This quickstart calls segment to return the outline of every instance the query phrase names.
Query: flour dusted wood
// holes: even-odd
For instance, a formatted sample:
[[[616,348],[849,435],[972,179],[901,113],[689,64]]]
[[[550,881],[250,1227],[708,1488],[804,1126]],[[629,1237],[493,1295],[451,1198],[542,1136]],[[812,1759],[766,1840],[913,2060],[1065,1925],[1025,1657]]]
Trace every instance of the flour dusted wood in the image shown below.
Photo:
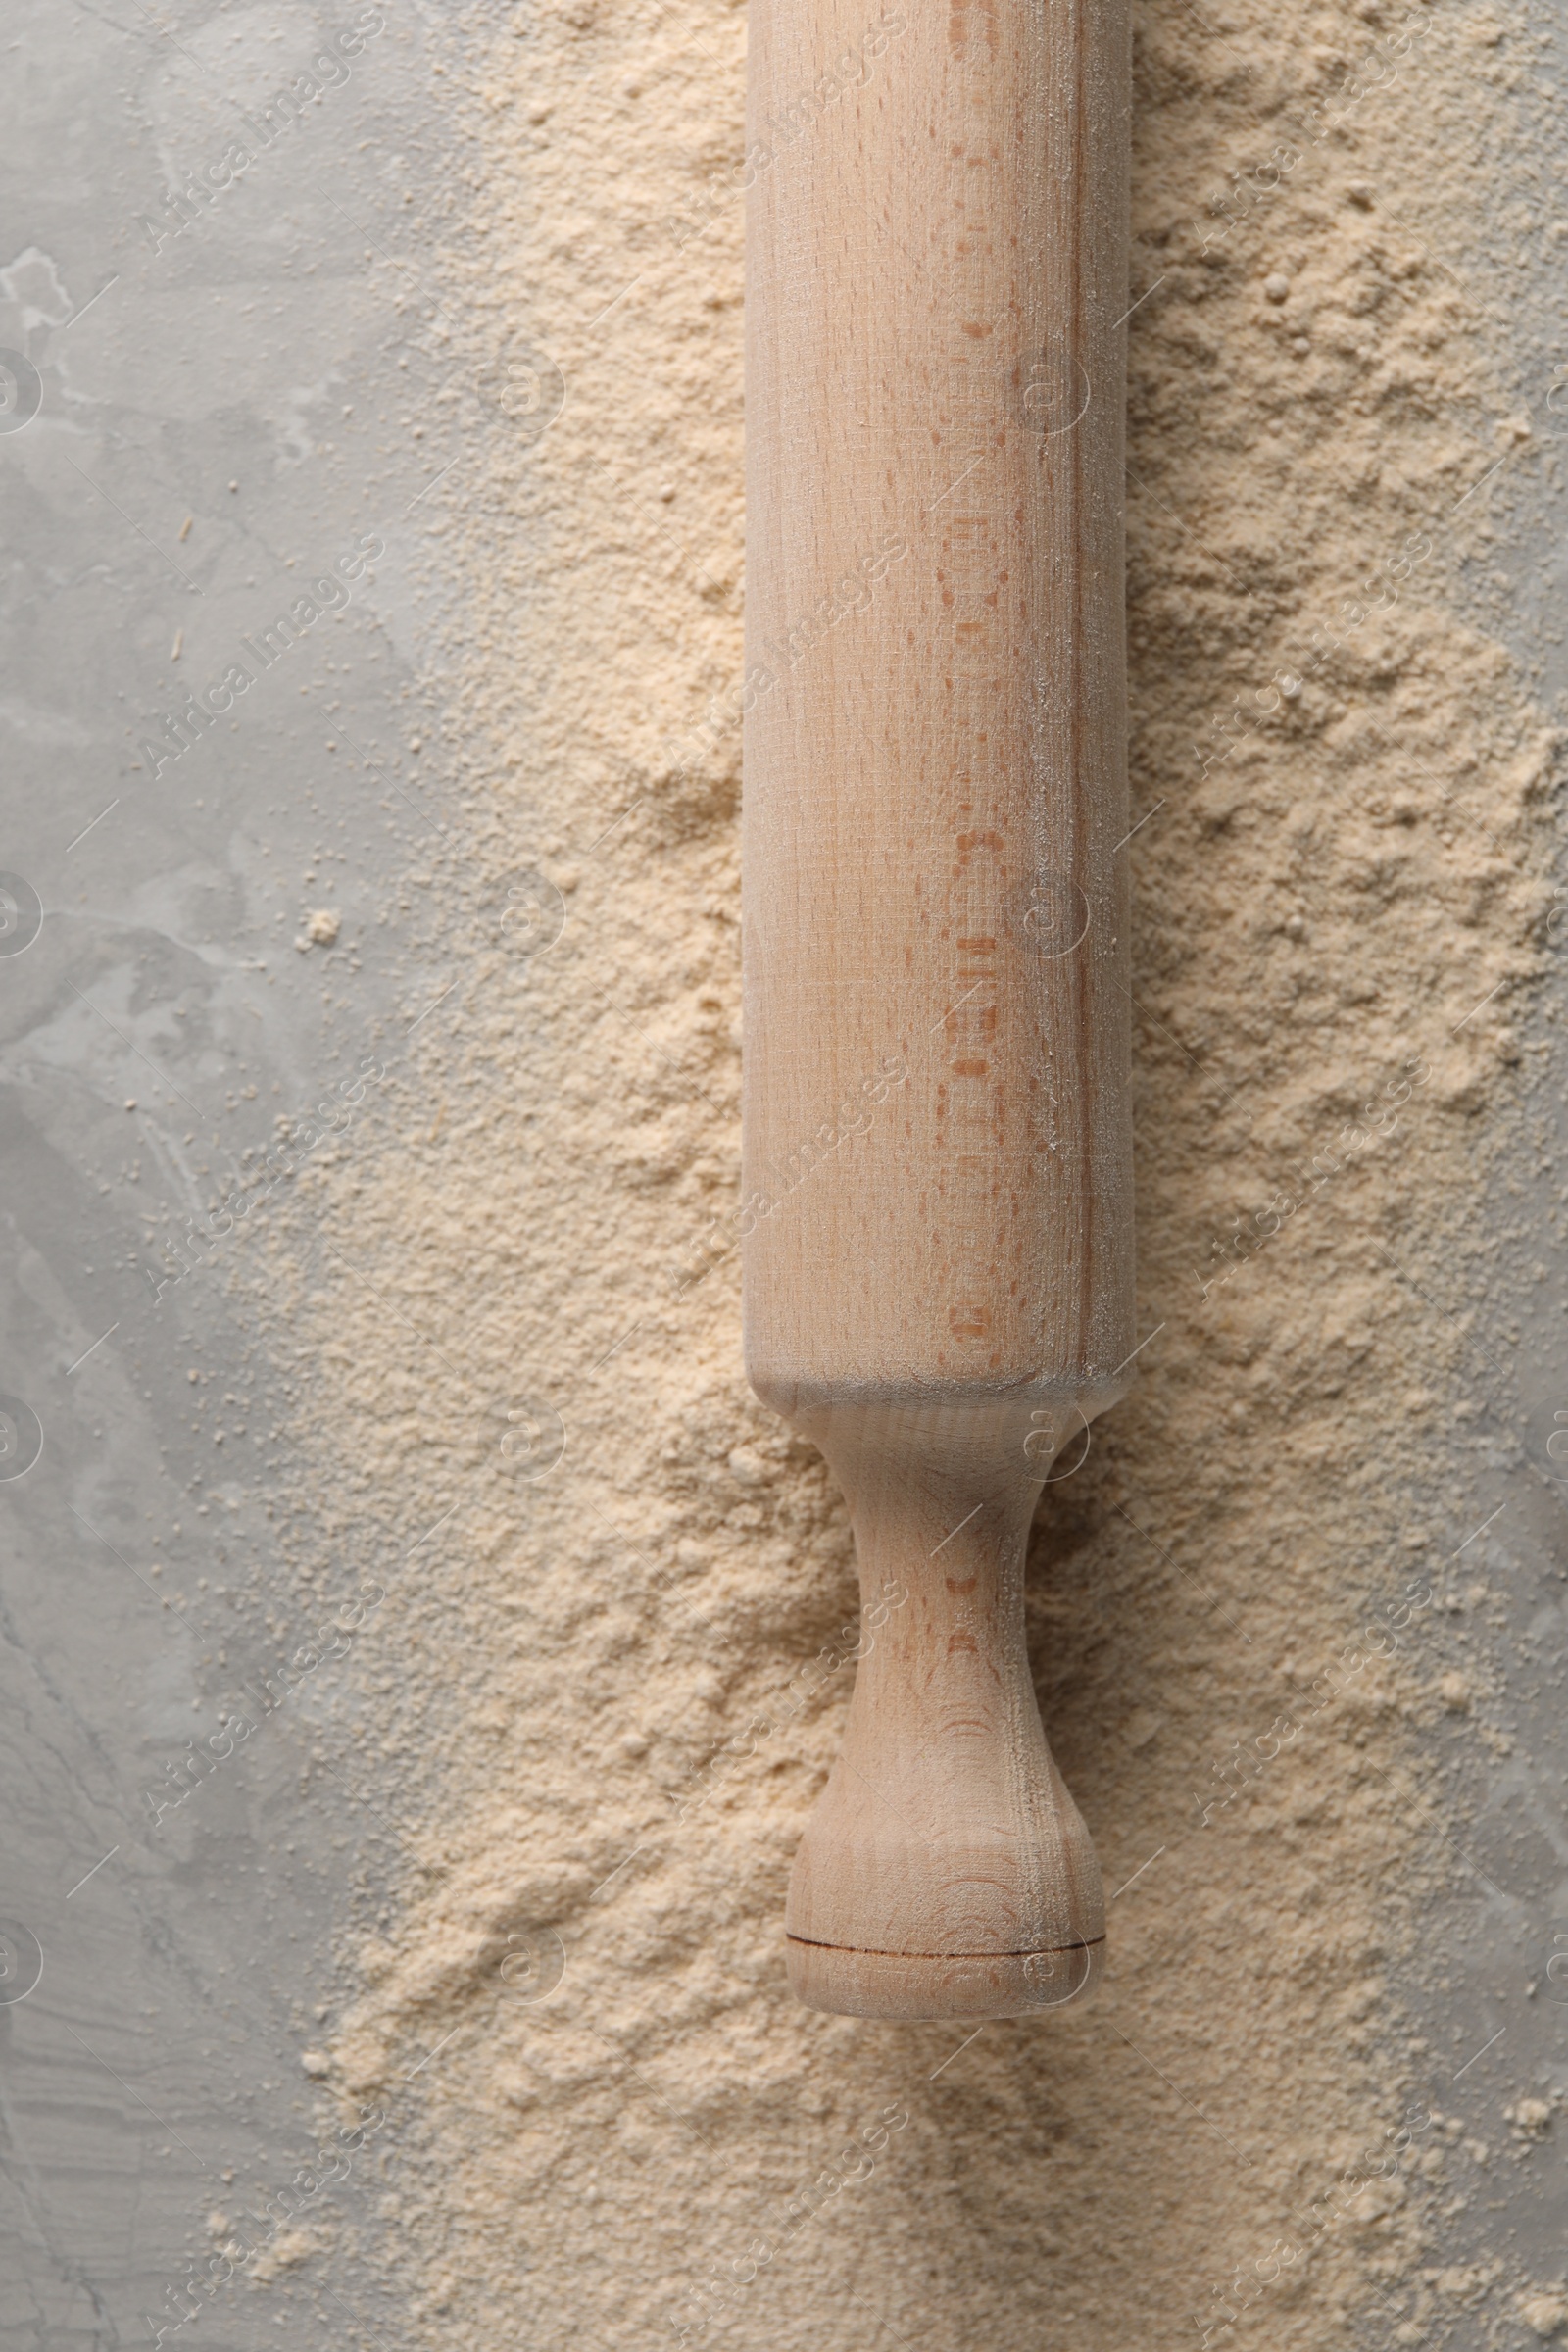
[[[1081,1992],[1104,1920],[1090,1839],[1046,1748],[1023,1646],[1022,1570],[1030,1519],[1054,1459],[1120,1391],[1132,1348],[1122,519],[1128,26],[1120,6],[996,4],[918,13],[873,65],[858,48],[860,0],[812,9],[774,0],[752,16],[748,296],[748,635],[743,872],[747,1056],[744,1196],[747,1364],[761,1397],[822,1447],[852,1505],[864,1603],[888,1611],[861,1663],[843,1752],[797,1858],[788,1910],[792,1983],[813,2006],[894,2016],[1010,2014]],[[800,131],[798,94],[858,54],[862,79]]]

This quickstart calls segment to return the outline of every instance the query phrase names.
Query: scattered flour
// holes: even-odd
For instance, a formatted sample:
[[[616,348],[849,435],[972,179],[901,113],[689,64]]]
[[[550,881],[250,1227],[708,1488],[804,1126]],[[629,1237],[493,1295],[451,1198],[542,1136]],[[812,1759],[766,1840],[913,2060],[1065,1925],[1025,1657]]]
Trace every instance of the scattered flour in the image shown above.
[[[1419,1735],[1446,1706],[1485,1714],[1485,1690],[1439,1688],[1427,1637],[1463,1506],[1445,1450],[1469,1361],[1453,1257],[1491,1131],[1523,1085],[1515,1015],[1541,960],[1553,738],[1505,652],[1456,617],[1458,568],[1489,543],[1489,468],[1528,433],[1465,271],[1465,204],[1506,128],[1508,27],[1478,45],[1449,7],[1147,9],[1139,17],[1129,489],[1141,1330],[1142,1383],[1041,1510],[1031,1577],[1031,1648],[1054,1750],[1097,1838],[1112,1902],[1108,1983],[1094,2005],[979,2033],[837,2021],[797,2009],[785,1988],[780,1921],[793,1845],[836,1745],[853,1673],[855,1588],[845,1512],[818,1461],[751,1398],[740,1366],[737,1256],[721,1238],[738,1169],[737,807],[740,786],[742,19],[717,0],[565,0],[482,31],[448,73],[478,158],[440,259],[461,365],[502,404],[429,506],[430,564],[462,599],[419,723],[451,792],[410,873],[423,943],[407,975],[408,1039],[350,1140],[314,1159],[256,1284],[319,1368],[301,1441],[319,1463],[314,1510],[388,1593],[352,1664],[367,1851],[393,1857],[384,1922],[346,1954],[351,1998],[330,2041],[332,2095],[383,2104],[395,2164],[359,2251],[391,2271],[418,2343],[639,2346],[719,2336],[769,2348],[1199,2345],[1233,2319],[1238,2342],[1326,2352],[1379,2320],[1412,2343],[1447,2309],[1420,2214],[1445,2162],[1387,1984],[1448,1863],[1424,1790]],[[1517,2306],[1539,2335],[1563,2324],[1556,2288]],[[814,135],[853,136],[853,91]]]

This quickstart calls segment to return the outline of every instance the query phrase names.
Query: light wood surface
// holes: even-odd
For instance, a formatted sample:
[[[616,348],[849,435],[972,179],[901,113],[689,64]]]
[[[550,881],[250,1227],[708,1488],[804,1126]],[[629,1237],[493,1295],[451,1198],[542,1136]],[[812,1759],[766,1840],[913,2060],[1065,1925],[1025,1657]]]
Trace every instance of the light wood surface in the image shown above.
[[[867,1627],[844,1744],[797,1855],[786,1917],[791,1984],[814,2007],[893,2018],[1007,2016],[1080,1997],[1098,1974],[1104,1906],[1091,1840],[1047,1748],[1024,1648],[1023,1565],[1036,1500],[1091,1443],[1088,1422],[1124,1389],[1132,1348],[1122,514],[1129,30],[1124,0],[967,0],[877,12],[877,0],[752,0],[748,200],[748,595],[744,824],[745,1118],[742,1224],[748,1371],[761,1398],[822,1448],[851,1504]]]

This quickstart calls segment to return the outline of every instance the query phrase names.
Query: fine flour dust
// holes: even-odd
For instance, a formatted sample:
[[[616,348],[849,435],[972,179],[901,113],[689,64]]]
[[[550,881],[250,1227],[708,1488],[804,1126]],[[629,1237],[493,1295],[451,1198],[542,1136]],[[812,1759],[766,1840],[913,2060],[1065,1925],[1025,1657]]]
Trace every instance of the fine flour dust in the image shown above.
[[[1420,2340],[1444,2316],[1430,2282],[1445,2129],[1421,2102],[1390,1977],[1450,1863],[1421,1795],[1421,1737],[1442,1705],[1425,1634],[1462,1500],[1441,1475],[1465,1341],[1401,1281],[1468,1213],[1488,1121],[1523,1084],[1510,1020],[1540,960],[1553,738],[1507,654],[1457,615],[1455,580],[1493,529],[1485,472],[1530,432],[1465,264],[1467,193],[1506,130],[1508,21],[1426,5],[1142,9],[1137,27],[1129,481],[1140,1325],[1142,1381],[1042,1507],[1032,1555],[1029,1637],[1047,1725],[1116,1893],[1105,1987],[1085,2009],[964,2033],[809,2015],[786,1992],[780,1924],[791,1853],[837,1743],[854,1670],[856,1590],[845,1511],[819,1461],[750,1397],[740,1362],[738,1254],[727,1239],[738,1172],[743,20],[720,0],[567,0],[478,27],[446,66],[472,157],[437,260],[466,368],[497,390],[496,421],[419,512],[454,620],[429,690],[446,760],[443,825],[414,842],[408,893],[423,933],[407,974],[409,1036],[361,1131],[303,1183],[255,1282],[319,1371],[299,1434],[340,1559],[373,1558],[387,1597],[350,1668],[363,1818],[398,1825],[380,1927],[349,1940],[327,2089],[387,2113],[383,2201],[336,2247],[381,2269],[417,2342],[808,2347],[1200,2344],[1220,2327],[1288,2349]],[[854,135],[850,88],[832,96],[833,135]],[[896,34],[868,70],[895,81]]]

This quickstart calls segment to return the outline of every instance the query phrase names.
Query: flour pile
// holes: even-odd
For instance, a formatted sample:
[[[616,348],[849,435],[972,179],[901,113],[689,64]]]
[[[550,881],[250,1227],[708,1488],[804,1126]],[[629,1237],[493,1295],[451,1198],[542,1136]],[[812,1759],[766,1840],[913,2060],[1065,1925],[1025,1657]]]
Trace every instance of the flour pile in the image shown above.
[[[1138,29],[1129,493],[1141,1332],[1141,1383],[1041,1511],[1031,1574],[1031,1644],[1048,1728],[1115,1894],[1107,1984],[1093,2006],[963,2034],[808,2015],[786,1993],[780,1925],[792,1848],[836,1746],[853,1675],[855,1588],[846,1515],[818,1461],[749,1396],[739,1348],[737,842],[741,573],[741,18],[734,8],[565,0],[452,55],[477,160],[439,265],[460,366],[493,403],[462,467],[418,511],[454,612],[448,656],[399,775],[439,768],[407,895],[421,935],[408,974],[408,1037],[357,1133],[270,1232],[256,1289],[319,1364],[300,1434],[345,1557],[372,1553],[388,1598],[353,1658],[361,1795],[401,1840],[385,1928],[346,1954],[348,2006],[329,2035],[332,2096],[384,2104],[397,2166],[361,2252],[390,2264],[418,2342],[808,2347],[1193,2344],[1417,2342],[1443,2310],[1430,2249],[1448,2131],[1421,2099],[1386,1979],[1453,1861],[1422,1787],[1420,1731],[1444,1706],[1429,1638],[1466,1508],[1446,1450],[1469,1344],[1437,1265],[1472,1198],[1483,1143],[1523,1083],[1513,1017],[1541,958],[1552,736],[1506,655],[1454,615],[1459,565],[1487,547],[1491,469],[1531,428],[1491,364],[1464,260],[1465,194],[1506,133],[1511,32],[1444,7],[1157,9]]]

